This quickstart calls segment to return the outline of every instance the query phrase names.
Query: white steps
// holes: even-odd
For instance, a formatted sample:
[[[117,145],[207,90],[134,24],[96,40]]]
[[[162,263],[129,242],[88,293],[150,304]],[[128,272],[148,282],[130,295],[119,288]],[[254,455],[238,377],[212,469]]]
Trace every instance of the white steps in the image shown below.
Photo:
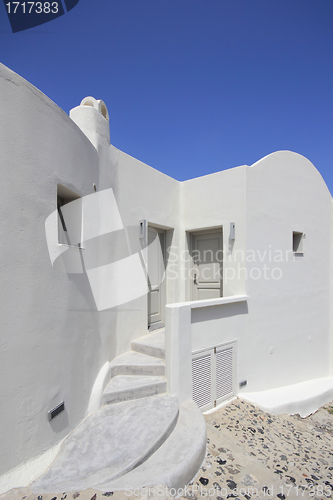
[[[129,351],[115,358],[111,363],[111,377],[118,375],[135,375],[158,376],[163,376],[165,373],[165,361],[161,359],[135,352]]]
[[[131,342],[131,349],[134,351],[151,356],[154,356],[158,358],[165,359],[165,330],[163,329],[135,340]]]
[[[85,418],[64,442],[58,455],[47,471],[30,486],[36,494],[58,491],[70,491],[94,488],[103,491],[111,491],[148,486],[166,485],[170,488],[182,488],[192,480],[200,467],[205,455],[206,445],[206,427],[202,414],[193,401],[189,400],[179,405],[176,397],[166,393],[167,383],[165,376],[164,345],[164,331],[158,331],[131,342],[132,350],[115,358],[111,363],[111,380],[103,392],[101,409]]]
[[[102,404],[112,404],[124,401],[137,399],[163,393],[167,391],[167,382],[164,376],[165,372],[165,333],[162,329],[131,342],[132,350],[116,357],[111,363],[111,380],[103,392],[102,399]]]
[[[118,375],[113,377],[103,392],[102,401],[102,405],[121,402],[123,401],[137,399],[163,393],[167,391],[167,381],[165,377],[159,376],[146,376],[124,375]]]
[[[169,437],[154,454],[138,467],[133,469],[122,477],[112,481],[107,481],[96,486],[97,490],[104,491],[135,490],[149,487],[166,485],[169,489],[174,488],[178,490],[188,484],[195,476],[200,468],[205,457],[206,447],[206,427],[204,418],[197,406],[191,399],[180,405],[179,417],[175,428]]]
[[[60,452],[48,470],[32,484],[32,490],[39,494],[57,491],[67,491],[83,490],[97,485],[103,482],[115,480],[141,464],[153,454],[168,437],[175,427],[178,416],[178,402],[176,398],[167,394],[126,402],[104,406],[98,411],[85,418],[65,441]]]

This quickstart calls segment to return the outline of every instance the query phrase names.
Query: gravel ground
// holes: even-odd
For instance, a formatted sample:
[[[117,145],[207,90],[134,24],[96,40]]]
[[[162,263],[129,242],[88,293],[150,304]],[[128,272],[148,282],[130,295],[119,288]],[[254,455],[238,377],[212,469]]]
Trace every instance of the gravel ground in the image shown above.
[[[320,408],[316,413],[304,419],[296,415],[292,416],[285,415],[273,416],[244,401],[238,399],[221,409],[205,417],[207,428],[207,455],[202,467],[193,481],[185,490],[176,492],[163,487],[147,490],[120,492],[101,492],[91,489],[78,492],[35,495],[27,488],[12,490],[0,496],[0,500],[105,500],[112,497],[112,500],[160,498],[166,500],[177,492],[179,497],[194,500],[199,498],[232,499],[246,500],[260,498],[268,500],[278,499],[283,500],[305,499],[320,500],[333,497],[333,402]]]

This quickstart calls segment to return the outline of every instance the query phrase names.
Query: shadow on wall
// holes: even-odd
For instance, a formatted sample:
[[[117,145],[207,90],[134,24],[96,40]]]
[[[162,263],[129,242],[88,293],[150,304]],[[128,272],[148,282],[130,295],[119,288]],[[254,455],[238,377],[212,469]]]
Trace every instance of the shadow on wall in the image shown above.
[[[64,429],[68,428],[69,424],[68,412],[67,411],[65,407],[65,410],[62,412],[55,418],[50,421],[50,425],[52,429],[55,433],[59,433],[63,431]]]
[[[220,305],[216,306],[212,306],[204,308],[193,309],[192,314],[191,323],[198,323],[208,321],[221,319],[234,316],[248,314],[248,306],[247,302],[240,302],[238,303],[233,303]]]
[[[73,311],[78,310],[86,311],[97,312],[96,308],[96,304],[94,298],[87,276],[88,275],[69,274],[68,275],[69,280],[76,284],[77,291],[83,296],[86,306],[81,309],[74,307],[69,307],[68,311],[69,310]]]

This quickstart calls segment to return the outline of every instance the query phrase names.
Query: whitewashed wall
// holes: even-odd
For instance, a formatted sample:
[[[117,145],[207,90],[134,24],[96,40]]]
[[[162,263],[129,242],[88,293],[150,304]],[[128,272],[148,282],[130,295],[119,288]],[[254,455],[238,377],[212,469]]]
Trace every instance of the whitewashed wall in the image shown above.
[[[173,179],[163,174],[113,147],[110,148],[110,163],[112,167],[113,186],[120,213],[125,227],[133,230],[139,243],[139,220],[146,220],[148,224],[155,225],[167,230],[167,245],[178,246],[179,234],[178,228],[179,208],[179,183]],[[148,309],[147,294],[136,300],[123,305],[110,312],[110,314],[117,314],[117,334],[118,342],[117,355],[129,349],[131,340],[147,334]],[[177,302],[177,282],[170,278],[167,288],[167,302]],[[135,245],[130,251],[135,252]],[[131,287],[131,281],[127,285]]]
[[[329,375],[330,329],[330,276],[331,210],[332,199],[328,189],[321,176],[311,162],[302,156],[288,151],[281,151],[264,158],[248,169],[247,180],[246,242],[248,250],[260,251],[263,257],[265,250],[271,250],[273,259],[269,259],[269,251],[262,262],[247,263],[249,274],[253,267],[268,266],[267,277],[273,268],[281,268],[281,279],[248,279],[246,292],[250,295],[248,322],[249,351],[242,363],[244,375],[248,380],[247,390],[254,391],[282,386]],[[305,232],[303,256],[292,258],[292,231]],[[275,261],[276,250],[289,255],[281,262]]]
[[[92,193],[94,183],[98,192],[113,188],[125,231],[104,235],[97,246],[96,261],[99,266],[138,251],[128,245],[127,231],[137,231],[137,244],[140,219],[168,228],[168,239],[175,241],[179,236],[176,229],[179,209],[179,186],[177,182],[110,146],[107,121],[94,109],[75,109],[69,117],[36,88],[1,64],[0,69],[0,90],[3,100],[0,118],[0,162],[3,184],[3,193],[1,197],[1,308],[0,393],[5,406],[0,416],[1,440],[0,474],[5,472],[39,455],[57,443],[73,429],[86,414],[92,389],[98,375],[108,361],[129,349],[131,340],[147,333],[147,297],[143,296],[127,304],[98,312],[86,274],[68,274],[59,272],[52,268],[45,235],[45,220],[56,208],[57,183],[63,185],[83,197]],[[50,423],[46,413],[63,399],[66,409]],[[168,301],[175,301],[176,284],[172,282],[168,290]],[[78,123],[90,140],[86,137],[73,120]],[[99,225],[97,216],[91,223]]]
[[[332,305],[333,301],[333,201],[331,201],[331,235],[330,258],[330,303],[329,301],[330,309],[330,376],[333,376],[333,309]]]
[[[224,252],[223,277],[223,296],[245,294],[245,282],[244,275],[238,275],[236,271],[238,266],[242,264],[242,256],[245,249],[246,241],[245,213],[246,207],[246,166],[242,166],[183,182],[181,186],[181,217],[182,247],[188,250],[186,243],[185,232],[191,232],[212,227],[223,227],[223,248]],[[189,280],[182,283],[182,300],[191,300],[190,285]],[[229,238],[231,221],[236,224],[236,240],[232,243]]]
[[[1,224],[1,341],[0,358],[2,410],[0,416],[1,440],[0,474],[48,449],[75,427],[85,414],[92,385],[103,362],[108,359],[111,341],[101,333],[99,325],[100,320],[94,307],[90,290],[84,275],[67,275],[54,271],[51,265],[45,237],[45,221],[47,216],[56,209],[57,183],[63,184],[82,196],[91,193],[93,184],[99,176],[99,165],[96,150],[66,114],[39,91],[12,71],[0,65],[0,92],[3,97],[0,116],[0,162],[3,191],[0,202]],[[47,420],[47,411],[64,399],[66,410],[51,423]]]
[[[220,214],[223,225],[228,219],[236,221],[236,237],[234,251],[237,255],[233,263],[238,279],[224,290],[224,295],[234,295],[234,290],[247,294],[250,300],[236,304],[223,304],[212,307],[193,309],[191,315],[191,339],[193,351],[237,339],[237,385],[246,379],[247,383],[239,392],[255,392],[327,376],[331,373],[330,359],[333,339],[330,334],[331,296],[331,214],[332,198],[320,174],[308,160],[300,155],[287,151],[272,154],[252,166],[222,172],[219,179],[215,175],[189,181],[188,187],[195,184],[198,190],[193,190],[192,207],[200,192],[199,180],[206,181],[206,192],[213,195],[202,199],[188,213],[192,215],[191,228],[204,226],[203,220],[209,211],[215,224]],[[292,246],[292,231],[305,233],[303,256],[294,256]],[[243,177],[246,187],[237,199],[234,182],[241,170],[247,170]],[[224,218],[223,200],[227,200],[229,209],[228,216]],[[226,254],[224,276],[230,263]],[[221,187],[221,197],[215,195]],[[210,178],[214,179],[215,183],[210,184]]]

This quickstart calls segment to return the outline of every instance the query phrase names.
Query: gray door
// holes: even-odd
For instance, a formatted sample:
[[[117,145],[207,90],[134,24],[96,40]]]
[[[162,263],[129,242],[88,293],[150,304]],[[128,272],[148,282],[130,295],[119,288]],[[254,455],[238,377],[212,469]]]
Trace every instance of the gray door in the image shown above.
[[[223,258],[222,231],[195,233],[192,236],[192,259],[193,265],[191,278],[193,282],[192,291],[192,300],[200,300],[222,297],[222,264]]]
[[[148,226],[148,272],[149,282],[148,305],[148,323],[149,331],[164,326],[165,287],[165,231]]]

